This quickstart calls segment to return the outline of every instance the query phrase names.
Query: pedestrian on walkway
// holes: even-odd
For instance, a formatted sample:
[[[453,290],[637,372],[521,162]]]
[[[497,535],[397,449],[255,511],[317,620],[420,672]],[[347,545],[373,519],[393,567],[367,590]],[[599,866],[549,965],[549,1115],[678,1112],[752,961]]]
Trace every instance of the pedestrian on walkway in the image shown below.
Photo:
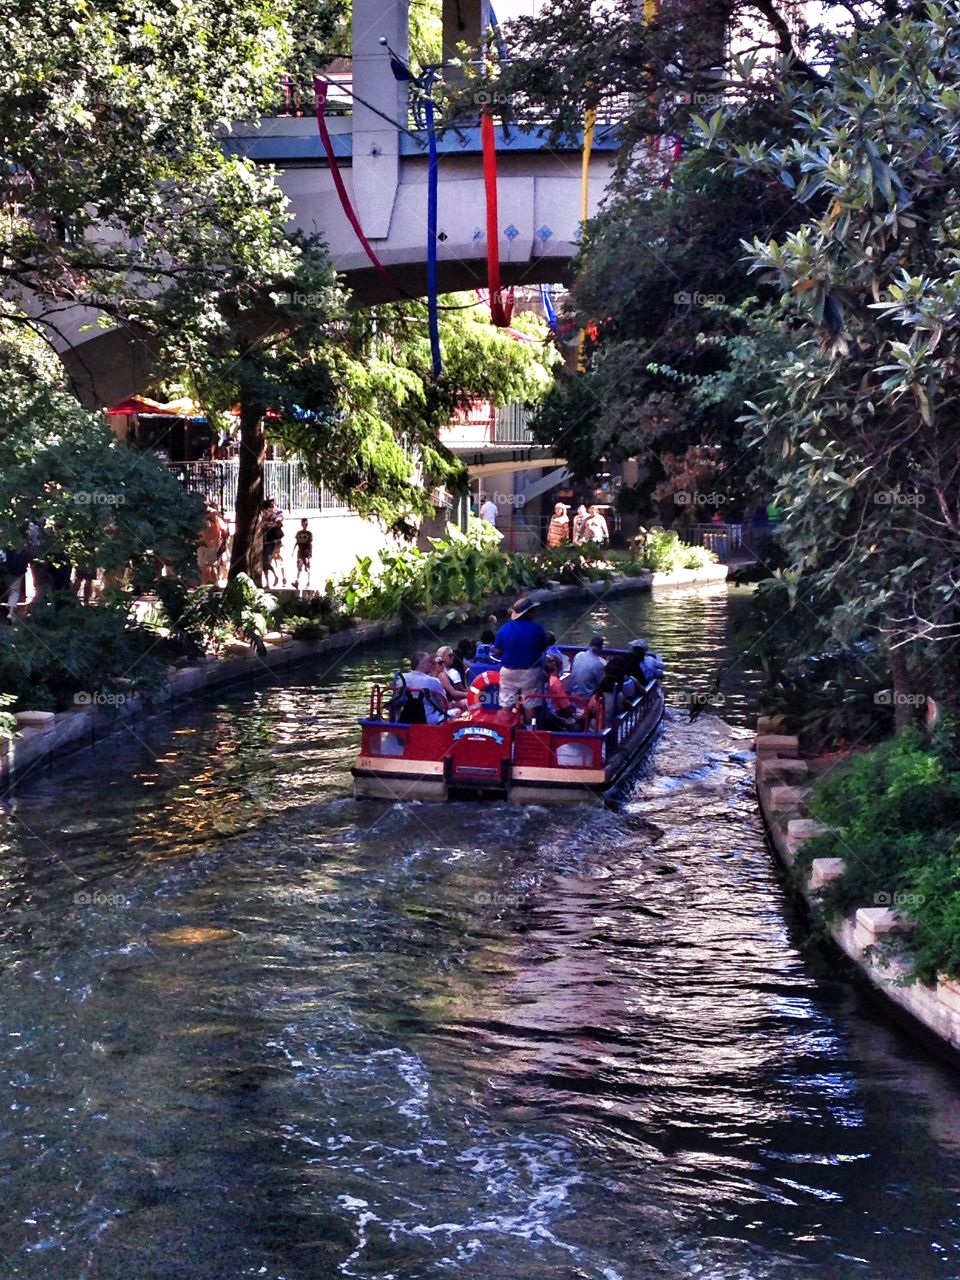
[[[572,541],[574,545],[582,545],[586,540],[586,534],[585,530],[588,517],[587,509],[582,503],[578,508],[575,516],[573,520]]]
[[[226,523],[213,500],[206,503],[206,518],[200,537],[198,551],[198,563],[201,585],[217,585],[219,581],[219,566],[221,547],[225,548],[225,541],[229,531]]]
[[[296,573],[294,583],[294,588],[299,590],[299,583],[301,571],[305,573],[305,586],[309,588],[313,541],[313,535],[308,526],[308,518],[301,518],[300,529],[295,533],[296,555]]]
[[[29,554],[26,546],[16,547],[9,545],[0,550],[0,596],[7,610],[6,621],[12,623],[16,614],[17,607],[25,593],[25,577],[29,564]]]
[[[286,586],[285,571],[282,558],[283,528],[284,514],[276,505],[274,499],[265,499],[262,505],[263,573],[265,587],[271,586],[269,575],[273,575],[273,585],[277,586],[278,578],[282,576],[282,584]],[[277,568],[279,562],[280,574]]]
[[[597,506],[590,506],[584,529],[586,541],[602,546],[609,542],[609,531],[606,519]]]
[[[547,529],[546,544],[548,548],[556,548],[566,544],[570,538],[570,526],[568,514],[569,509],[567,505],[562,503],[557,503]]]

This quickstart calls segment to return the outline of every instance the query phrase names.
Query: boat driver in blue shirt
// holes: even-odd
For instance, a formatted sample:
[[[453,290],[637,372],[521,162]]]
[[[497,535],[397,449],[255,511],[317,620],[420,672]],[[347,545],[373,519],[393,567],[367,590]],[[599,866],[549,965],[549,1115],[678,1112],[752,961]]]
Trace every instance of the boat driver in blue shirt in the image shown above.
[[[519,696],[536,695],[542,691],[544,682],[542,659],[547,646],[547,632],[530,616],[537,606],[528,596],[521,596],[511,608],[511,619],[498,630],[493,647],[493,656],[501,660],[499,697],[501,709],[512,710]],[[532,705],[523,705],[524,721],[531,724],[537,698]]]

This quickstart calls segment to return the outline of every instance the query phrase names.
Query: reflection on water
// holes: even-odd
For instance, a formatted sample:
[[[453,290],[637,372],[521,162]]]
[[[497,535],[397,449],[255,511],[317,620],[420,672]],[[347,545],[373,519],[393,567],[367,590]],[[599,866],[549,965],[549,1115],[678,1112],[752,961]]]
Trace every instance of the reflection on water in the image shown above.
[[[321,680],[311,674],[221,701],[33,777],[3,812],[0,1054],[5,1274],[39,1280],[169,1275],[177,1280],[467,1277],[471,1280],[640,1280],[647,1277],[917,1277],[957,1275],[958,1092],[952,1077],[875,1020],[846,986],[799,955],[755,813],[747,750],[750,679],[740,663],[726,685],[725,720],[675,711],[619,809],[354,803],[347,773],[369,678],[398,657],[363,651]],[[559,610],[547,617],[564,639],[644,633],[668,660],[672,689],[711,689],[719,664],[733,658],[728,622],[743,601],[717,593]]]

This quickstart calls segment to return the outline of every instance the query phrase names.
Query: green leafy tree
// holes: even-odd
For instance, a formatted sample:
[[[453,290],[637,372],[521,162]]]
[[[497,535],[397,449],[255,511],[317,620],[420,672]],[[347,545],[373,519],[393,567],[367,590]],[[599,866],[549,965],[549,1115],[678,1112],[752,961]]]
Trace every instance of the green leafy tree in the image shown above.
[[[784,80],[781,91],[796,121],[795,137],[786,145],[741,144],[732,148],[741,170],[778,180],[802,210],[813,208],[807,220],[789,236],[752,243],[752,265],[782,288],[790,343],[763,375],[745,424],[762,446],[767,474],[776,482],[784,511],[783,540],[795,570],[812,575],[822,601],[832,601],[828,626],[842,641],[873,633],[887,649],[902,722],[909,718],[911,685],[956,696],[958,670],[952,647],[959,636],[960,464],[957,451],[956,415],[960,388],[960,224],[956,204],[960,87],[959,6],[930,6],[924,21],[886,22],[839,45],[829,77],[816,86]],[[703,125],[707,143],[716,143],[721,121]]]
[[[172,358],[187,370],[205,405],[216,413],[240,401],[240,470],[232,571],[260,579],[260,507],[264,458],[268,437],[302,460],[311,479],[325,485],[362,515],[377,517],[392,531],[410,536],[420,518],[433,513],[429,490],[438,483],[461,484],[462,468],[439,443],[438,432],[471,399],[483,397],[499,404],[534,401],[548,389],[558,357],[541,322],[534,316],[517,317],[517,329],[528,333],[531,342],[514,340],[492,326],[479,309],[448,297],[440,325],[445,368],[439,380],[432,377],[425,303],[405,302],[362,311],[346,310],[325,261],[309,242],[300,244],[299,271],[289,280],[262,281],[255,292],[241,276],[232,294],[223,289],[201,326],[191,314],[170,347]],[[191,311],[192,294],[183,303]]]
[[[744,328],[736,309],[762,287],[749,276],[741,242],[746,228],[770,228],[800,220],[786,191],[767,180],[738,179],[707,152],[696,151],[675,167],[669,188],[657,185],[617,196],[592,226],[573,288],[573,306],[581,322],[600,317],[602,323],[585,372],[562,378],[545,402],[534,429],[541,440],[558,444],[576,474],[586,477],[600,469],[601,461],[616,463],[636,455],[647,471],[639,499],[666,499],[662,517],[673,515],[672,494],[707,484],[740,508],[750,492],[751,456],[744,448],[737,380],[723,379],[732,366],[727,341]]]
[[[304,42],[317,44],[336,19],[337,5],[316,0],[304,7],[289,0],[153,0],[102,4],[20,1],[0,6],[0,121],[4,206],[0,230],[6,315],[50,339],[76,329],[74,306],[93,307],[123,345],[137,344],[148,363],[158,355],[157,339],[169,322],[167,294],[186,279],[195,293],[214,295],[225,271],[251,272],[293,270],[284,230],[283,199],[271,175],[222,147],[223,134],[234,121],[252,121],[275,100],[281,73]],[[64,354],[76,385],[91,403],[102,402],[97,383],[69,351]]]
[[[46,521],[45,554],[76,566],[102,569],[118,575],[130,571],[140,587],[153,583],[162,564],[185,573],[196,568],[196,542],[203,515],[201,500],[184,492],[169,472],[152,456],[130,452],[104,425],[99,415],[83,410],[63,385],[62,371],[42,345],[8,326],[0,331],[0,356],[6,372],[0,387],[0,527],[3,546],[23,546],[23,527],[30,521]]]

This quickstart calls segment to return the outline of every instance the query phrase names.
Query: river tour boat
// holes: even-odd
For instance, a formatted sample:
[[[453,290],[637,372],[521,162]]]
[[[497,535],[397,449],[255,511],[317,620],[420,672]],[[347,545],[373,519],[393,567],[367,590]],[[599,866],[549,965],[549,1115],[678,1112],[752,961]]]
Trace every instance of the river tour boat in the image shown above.
[[[605,725],[602,698],[591,707],[590,730],[526,727],[519,712],[499,708],[498,672],[487,669],[475,677],[469,688],[467,706],[458,716],[440,724],[406,723],[391,718],[394,687],[372,686],[368,716],[360,721],[362,736],[360,752],[352,769],[357,798],[446,800],[491,797],[518,803],[555,803],[591,801],[603,796],[622,780],[660,724],[665,703],[660,679],[652,680]],[[571,659],[581,648],[561,645],[562,652]],[[605,655],[625,654],[625,650],[605,649]],[[524,701],[544,700],[541,693]]]

